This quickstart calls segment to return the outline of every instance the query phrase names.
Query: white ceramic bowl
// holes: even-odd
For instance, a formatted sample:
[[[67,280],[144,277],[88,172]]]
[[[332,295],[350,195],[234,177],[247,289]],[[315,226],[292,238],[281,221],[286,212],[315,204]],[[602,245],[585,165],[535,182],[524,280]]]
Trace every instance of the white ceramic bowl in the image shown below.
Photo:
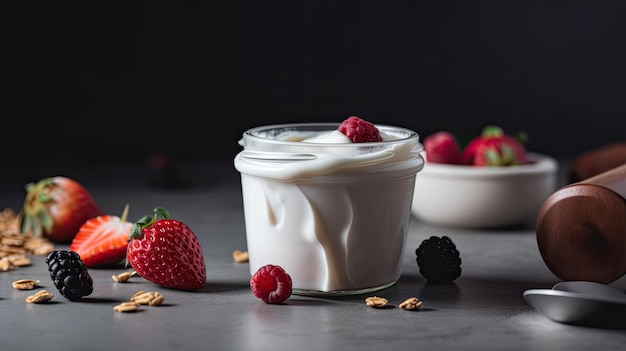
[[[426,223],[442,226],[465,228],[489,228],[515,225],[536,217],[539,209],[547,197],[556,190],[558,164],[552,157],[534,153],[529,154],[533,163],[526,165],[502,167],[476,167],[430,163],[426,162],[422,171],[417,174],[412,209],[413,216]]]

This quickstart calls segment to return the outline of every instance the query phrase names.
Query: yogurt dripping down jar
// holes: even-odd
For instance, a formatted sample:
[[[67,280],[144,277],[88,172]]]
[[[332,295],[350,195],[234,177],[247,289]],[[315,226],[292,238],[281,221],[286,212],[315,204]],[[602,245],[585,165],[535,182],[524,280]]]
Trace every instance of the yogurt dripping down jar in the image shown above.
[[[244,149],[235,156],[234,165],[241,175],[241,181],[247,245],[251,275],[266,264],[281,265],[290,275],[293,282],[293,293],[301,295],[350,295],[367,293],[383,289],[395,284],[400,277],[403,256],[409,224],[416,174],[425,166],[421,153],[423,147],[416,132],[400,127],[376,125],[384,141],[379,142],[353,143],[337,130],[338,123],[298,123],[256,127],[245,131],[239,143]]]

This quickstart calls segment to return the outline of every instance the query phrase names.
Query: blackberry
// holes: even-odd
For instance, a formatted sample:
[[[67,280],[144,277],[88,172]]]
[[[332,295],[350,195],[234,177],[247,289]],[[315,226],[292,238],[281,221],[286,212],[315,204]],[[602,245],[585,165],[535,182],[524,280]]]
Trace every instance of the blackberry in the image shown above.
[[[461,275],[461,261],[460,254],[456,246],[449,237],[445,236],[440,237],[433,236],[424,240],[415,251],[417,263],[420,269],[420,274],[431,283],[441,284],[446,283],[450,283]]]
[[[82,299],[83,297],[91,294],[93,290],[93,282],[88,270],[76,252],[75,251],[53,251],[47,255],[46,260],[52,281],[59,292],[68,299],[74,301]]]

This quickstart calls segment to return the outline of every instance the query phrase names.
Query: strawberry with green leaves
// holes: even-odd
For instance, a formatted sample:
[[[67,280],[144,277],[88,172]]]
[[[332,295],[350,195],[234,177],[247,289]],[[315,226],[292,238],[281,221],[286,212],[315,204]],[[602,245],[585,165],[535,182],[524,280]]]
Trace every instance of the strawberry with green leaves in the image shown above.
[[[206,281],[206,268],[202,249],[197,237],[187,224],[175,219],[171,219],[168,211],[161,207],[156,207],[152,216],[147,215],[134,224],[131,230],[130,239],[127,252],[127,261],[140,276],[153,283],[168,288],[183,290],[197,290],[203,287]]]
[[[506,166],[527,164],[530,162],[524,145],[519,139],[505,133],[500,127],[494,126],[488,126],[483,129],[481,135],[471,140],[463,151],[462,158],[463,164],[482,167],[487,166]]]
[[[69,249],[79,254],[86,267],[92,267],[114,265],[120,264],[124,259],[126,255],[130,232],[134,223],[127,221],[129,209],[128,203],[124,209],[123,213],[120,217],[112,215],[101,215],[88,220],[81,226],[77,234],[72,241]]]
[[[81,225],[91,218],[104,214],[93,197],[78,181],[62,176],[57,176],[43,179],[35,183],[26,184],[27,193],[23,207],[19,214],[22,233],[31,234],[37,237],[44,237],[54,242],[62,243],[71,242],[77,233]]]

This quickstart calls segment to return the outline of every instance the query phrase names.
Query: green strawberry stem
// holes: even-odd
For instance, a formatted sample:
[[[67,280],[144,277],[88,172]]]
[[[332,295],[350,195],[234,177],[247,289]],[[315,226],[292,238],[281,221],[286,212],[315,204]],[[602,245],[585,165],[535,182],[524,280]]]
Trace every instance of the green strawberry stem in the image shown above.
[[[156,207],[153,211],[159,214],[160,214],[163,219],[169,219],[171,218],[169,213],[165,208],[161,207]]]
[[[497,126],[493,125],[489,125],[484,127],[481,136],[490,138],[493,137],[501,137],[505,136],[504,130]],[[528,135],[525,131],[520,131],[513,137],[521,143],[525,145],[528,141]]]
[[[129,211],[129,203],[127,203],[124,208],[122,215],[120,218],[121,222],[127,222],[128,215]]]
[[[155,214],[151,216],[147,215],[143,217],[133,225],[130,235],[130,239],[136,239],[140,238],[143,234],[143,229],[147,228],[157,221],[159,215],[164,219],[171,219],[169,212],[165,208],[161,207],[156,207],[154,210]]]
[[[484,128],[482,132],[482,136],[487,138],[496,137],[501,137],[505,134],[504,133],[503,129],[497,126],[491,125],[489,125]]]
[[[21,229],[23,233],[28,233],[32,232],[35,237],[40,237],[44,232],[51,232],[53,227],[53,221],[44,204],[53,200],[47,192],[46,189],[55,183],[53,178],[47,178],[35,183],[30,183],[26,185],[27,196],[23,207],[22,220],[22,227]]]

